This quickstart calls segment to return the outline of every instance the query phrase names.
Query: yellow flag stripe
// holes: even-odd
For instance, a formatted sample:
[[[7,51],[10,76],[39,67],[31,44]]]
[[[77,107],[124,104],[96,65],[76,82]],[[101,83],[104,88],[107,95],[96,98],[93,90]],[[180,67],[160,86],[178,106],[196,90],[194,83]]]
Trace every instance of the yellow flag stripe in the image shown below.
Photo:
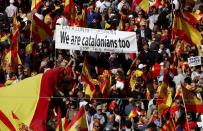
[[[142,9],[146,12],[148,12],[149,8],[149,4],[148,0],[142,0],[139,4],[139,5],[141,8]]]
[[[35,112],[39,98],[40,92],[40,86],[41,82],[42,74],[39,74],[39,75],[29,78],[17,83],[6,87],[0,88],[0,108],[2,111],[12,123],[15,123],[15,121],[12,116],[12,112],[15,112],[21,122],[29,126],[31,122]],[[7,129],[4,124],[3,125],[1,121],[0,123],[0,126],[2,130],[7,130]]]

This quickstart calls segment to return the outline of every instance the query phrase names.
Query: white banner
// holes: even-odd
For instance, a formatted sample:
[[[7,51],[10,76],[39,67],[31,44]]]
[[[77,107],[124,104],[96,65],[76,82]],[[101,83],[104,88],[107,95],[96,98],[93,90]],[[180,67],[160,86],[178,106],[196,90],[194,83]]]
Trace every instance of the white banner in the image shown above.
[[[79,50],[84,51],[103,52],[107,52],[126,53],[138,53],[137,47],[136,34],[135,32],[128,32],[120,31],[108,30],[94,29],[78,27],[62,26],[58,25],[56,26],[55,35],[55,48],[58,49],[62,49]]]
[[[194,56],[196,57],[192,57],[188,58],[188,63],[190,67],[195,66],[201,65],[201,56]]]

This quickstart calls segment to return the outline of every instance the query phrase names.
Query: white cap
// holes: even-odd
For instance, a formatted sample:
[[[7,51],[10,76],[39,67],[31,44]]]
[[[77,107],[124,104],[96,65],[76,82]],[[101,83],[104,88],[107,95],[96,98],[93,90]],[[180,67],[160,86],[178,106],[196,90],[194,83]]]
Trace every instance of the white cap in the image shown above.
[[[143,64],[139,64],[138,67],[139,69],[143,69],[144,67],[144,65]]]
[[[127,18],[133,18],[133,15],[131,14],[127,16],[129,17]]]
[[[161,62],[160,65],[163,66],[164,64],[164,62]]]

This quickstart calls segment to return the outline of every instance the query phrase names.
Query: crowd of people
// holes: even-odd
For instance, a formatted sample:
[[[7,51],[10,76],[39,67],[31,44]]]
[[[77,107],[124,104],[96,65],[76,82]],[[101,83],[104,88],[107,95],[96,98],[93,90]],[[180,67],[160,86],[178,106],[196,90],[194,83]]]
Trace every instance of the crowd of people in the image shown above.
[[[178,131],[187,130],[201,130],[203,127],[203,117],[201,113],[191,112],[187,112],[183,98],[176,98],[176,94],[178,87],[184,86],[191,92],[193,92],[202,102],[203,72],[203,66],[201,65],[190,67],[187,62],[188,57],[203,55],[202,49],[198,52],[196,47],[185,40],[178,37],[173,38],[171,34],[174,16],[174,12],[188,12],[203,11],[203,7],[200,2],[196,4],[190,1],[164,1],[157,7],[154,5],[150,6],[149,11],[145,12],[131,0],[92,0],[88,1],[78,0],[74,0],[77,13],[74,23],[69,14],[64,13],[64,0],[43,0],[41,5],[38,9],[31,10],[31,3],[34,1],[22,0],[0,0],[0,32],[1,36],[0,53],[1,64],[0,69],[0,82],[2,86],[7,86],[56,67],[66,67],[68,77],[56,87],[56,92],[51,101],[46,125],[48,130],[54,130],[56,125],[57,113],[58,106],[60,107],[62,119],[67,116],[69,122],[73,118],[80,106],[85,105],[86,112],[89,130],[98,131],[102,130],[109,131],[151,130],[155,131],[161,129],[166,121],[167,115],[164,118],[158,109],[159,90],[163,83],[164,79],[167,79],[169,89],[166,93],[170,92],[173,100],[172,104],[176,107],[173,111],[169,111],[170,116],[172,116],[175,124]],[[30,26],[32,22],[32,15],[36,15],[41,20],[50,27],[53,33],[56,25],[64,25],[77,26],[97,29],[116,30],[131,32],[136,32],[136,36],[138,49],[138,54],[111,53],[91,52],[55,49],[55,42],[53,37],[43,41],[37,42],[33,40],[30,34]],[[20,32],[18,39],[18,52],[22,63],[14,66],[5,67],[4,58],[10,47],[13,29],[13,19],[15,16],[20,24],[19,28]],[[83,63],[86,58],[87,60],[90,73],[95,85],[95,92],[91,100],[85,93],[85,83],[81,78]],[[110,75],[111,79],[107,90],[102,93],[99,82],[100,78],[106,74]],[[203,30],[202,18],[194,25],[201,33]],[[30,42],[34,42],[31,53],[26,51],[26,47]],[[136,109],[137,114],[133,117],[129,117],[133,109]],[[10,37],[4,41],[2,40],[2,36],[6,34]],[[203,40],[199,46],[203,47]]]

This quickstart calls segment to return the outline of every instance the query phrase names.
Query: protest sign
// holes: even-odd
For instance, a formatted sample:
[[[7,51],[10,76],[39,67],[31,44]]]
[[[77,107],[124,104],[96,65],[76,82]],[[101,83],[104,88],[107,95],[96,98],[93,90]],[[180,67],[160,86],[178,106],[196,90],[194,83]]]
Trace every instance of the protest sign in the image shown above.
[[[188,63],[190,67],[195,66],[201,65],[201,56],[194,56],[196,57],[192,57],[188,58]]]
[[[136,34],[135,32],[126,32],[122,31],[108,30],[94,29],[78,27],[62,26],[58,25],[56,26],[55,35],[55,48],[58,49],[80,50],[83,51],[104,52],[128,53],[138,53],[137,47]]]

